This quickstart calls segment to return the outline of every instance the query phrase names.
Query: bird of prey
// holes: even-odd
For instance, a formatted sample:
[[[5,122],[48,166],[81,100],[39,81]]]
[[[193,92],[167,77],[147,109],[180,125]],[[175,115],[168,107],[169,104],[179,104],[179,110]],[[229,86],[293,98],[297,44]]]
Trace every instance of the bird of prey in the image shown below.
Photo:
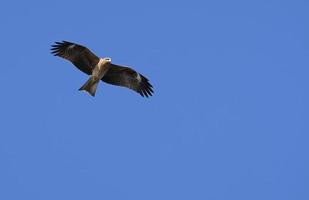
[[[56,42],[52,45],[51,52],[54,56],[58,56],[63,58],[71,62],[81,71],[89,75],[90,76],[88,80],[79,90],[83,90],[89,93],[90,95],[95,96],[96,91],[98,84],[101,80],[109,84],[125,87],[133,90],[141,95],[141,96],[146,97],[152,96],[153,91],[152,86],[149,82],[149,80],[141,74],[130,68],[125,66],[116,65],[111,62],[111,58],[106,57],[102,58],[98,57],[87,48],[81,45],[66,41]]]

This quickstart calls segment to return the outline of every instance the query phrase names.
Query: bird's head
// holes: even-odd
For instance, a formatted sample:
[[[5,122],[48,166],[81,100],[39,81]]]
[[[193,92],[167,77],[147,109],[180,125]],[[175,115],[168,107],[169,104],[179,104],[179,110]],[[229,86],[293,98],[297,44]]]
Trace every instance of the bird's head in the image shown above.
[[[106,60],[104,61],[111,63],[112,62],[111,58],[107,57],[103,59]]]

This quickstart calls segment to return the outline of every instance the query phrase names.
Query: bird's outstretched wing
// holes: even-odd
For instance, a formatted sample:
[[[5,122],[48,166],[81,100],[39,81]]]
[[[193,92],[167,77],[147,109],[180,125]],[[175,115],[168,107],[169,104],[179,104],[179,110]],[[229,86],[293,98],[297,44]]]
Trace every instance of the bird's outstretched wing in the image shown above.
[[[78,69],[87,74],[90,75],[92,72],[93,67],[99,62],[99,58],[94,54],[87,48],[83,46],[73,43],[65,41],[61,41],[63,42],[57,42],[56,41],[54,45],[52,45],[51,52],[53,55],[61,57],[68,60],[74,64]]]
[[[104,82],[115,85],[129,88],[135,91],[144,97],[152,96],[153,90],[152,91],[152,86],[149,82],[148,79],[134,70],[128,67],[125,67],[117,65],[111,64],[110,68],[107,72],[102,79]]]

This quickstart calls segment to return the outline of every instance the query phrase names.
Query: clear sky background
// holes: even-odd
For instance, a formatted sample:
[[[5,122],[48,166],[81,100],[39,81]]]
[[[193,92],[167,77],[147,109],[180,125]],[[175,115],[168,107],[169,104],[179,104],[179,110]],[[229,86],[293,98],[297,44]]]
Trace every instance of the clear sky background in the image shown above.
[[[82,200],[86,199],[133,200],[207,200],[260,200],[289,199],[309,200],[309,113],[309,77],[309,25],[309,4],[307,0],[271,0],[168,1],[164,0],[148,1],[17,1],[11,0],[0,2],[1,42],[0,51],[1,55],[0,80],[1,89],[0,120],[0,200]],[[155,89],[154,97],[146,99],[129,90],[101,83],[95,98],[77,90],[88,78],[68,62],[50,54],[50,44],[61,40],[67,40],[85,45],[99,56],[110,56],[115,64],[124,64],[132,67],[149,78]]]

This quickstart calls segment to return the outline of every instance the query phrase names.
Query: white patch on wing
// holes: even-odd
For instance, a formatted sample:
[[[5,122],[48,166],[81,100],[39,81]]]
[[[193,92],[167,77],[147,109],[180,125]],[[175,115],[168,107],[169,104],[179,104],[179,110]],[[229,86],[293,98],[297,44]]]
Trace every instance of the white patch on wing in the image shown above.
[[[139,82],[141,82],[142,78],[141,80],[141,77],[139,73],[137,73],[137,77],[136,77]]]
[[[65,53],[68,54],[72,54],[72,52],[73,54],[72,49],[77,45],[74,44],[70,45],[65,49]]]
[[[69,46],[68,45],[68,49],[71,49],[75,47],[77,45],[73,44]]]

